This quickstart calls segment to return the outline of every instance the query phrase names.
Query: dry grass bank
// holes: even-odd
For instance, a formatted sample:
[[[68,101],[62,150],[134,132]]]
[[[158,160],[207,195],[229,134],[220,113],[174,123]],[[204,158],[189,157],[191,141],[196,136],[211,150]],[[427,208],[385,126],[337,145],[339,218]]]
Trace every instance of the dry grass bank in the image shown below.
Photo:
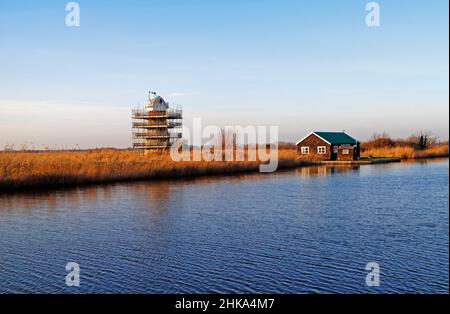
[[[146,155],[131,150],[98,149],[87,151],[55,151],[33,152],[22,151],[18,152],[0,152],[0,192],[26,188],[59,187],[89,184],[169,177],[184,177],[204,175],[215,175],[245,172],[258,172],[261,161],[184,161],[176,162],[171,159],[168,153],[157,152]],[[411,159],[449,156],[449,144],[437,145],[421,151],[407,145],[398,145],[382,147],[368,147],[363,144],[361,157],[398,157],[404,159]],[[278,150],[278,169],[291,168],[314,164],[314,160],[307,160],[291,147],[283,147]]]
[[[157,152],[146,155],[133,151],[127,151],[107,149],[107,150],[53,152],[0,152],[0,191],[12,190],[24,188],[65,186],[155,178],[222,174],[242,172],[258,172],[260,162],[256,161],[187,161],[173,162],[168,153]],[[279,168],[295,167],[311,163],[299,159],[296,151],[291,149],[279,149]]]
[[[361,151],[361,157],[395,157],[403,159],[415,159],[424,158],[445,157],[449,157],[449,147],[448,143],[443,145],[437,145],[426,149],[420,150],[416,149],[413,147],[404,145],[402,146],[371,147]]]

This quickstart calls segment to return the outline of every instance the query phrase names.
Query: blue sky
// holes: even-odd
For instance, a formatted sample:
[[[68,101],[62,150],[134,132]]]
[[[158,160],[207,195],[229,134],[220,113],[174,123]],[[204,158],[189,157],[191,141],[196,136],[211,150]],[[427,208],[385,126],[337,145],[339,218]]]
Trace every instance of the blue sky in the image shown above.
[[[193,117],[202,117],[204,125],[279,125],[280,140],[296,141],[312,130],[345,130],[361,140],[367,139],[375,132],[386,131],[394,137],[403,137],[421,129],[431,129],[442,139],[448,139],[449,95],[448,4],[447,0],[419,1],[378,1],[381,8],[381,27],[371,29],[365,25],[365,1],[354,0],[284,1],[243,0],[213,1],[188,0],[170,1],[78,1],[81,9],[81,26],[69,28],[65,24],[65,1],[20,1],[1,0],[0,8],[0,144],[32,142],[38,146],[74,147],[129,146],[131,142],[130,111],[133,106],[146,100],[148,90],[155,90],[170,101],[181,104],[185,112],[185,123],[189,126]]]

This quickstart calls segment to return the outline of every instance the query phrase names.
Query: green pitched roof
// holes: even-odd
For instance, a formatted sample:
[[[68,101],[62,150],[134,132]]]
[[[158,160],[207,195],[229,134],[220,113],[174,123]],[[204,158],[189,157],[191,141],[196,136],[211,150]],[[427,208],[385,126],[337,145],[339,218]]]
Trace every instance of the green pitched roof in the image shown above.
[[[327,141],[332,145],[337,144],[354,144],[358,141],[344,132],[315,132],[313,133]]]

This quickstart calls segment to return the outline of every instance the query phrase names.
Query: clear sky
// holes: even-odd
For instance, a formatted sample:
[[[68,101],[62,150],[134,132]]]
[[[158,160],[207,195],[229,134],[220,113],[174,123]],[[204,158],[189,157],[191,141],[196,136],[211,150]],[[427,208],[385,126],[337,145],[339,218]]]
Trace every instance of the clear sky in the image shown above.
[[[311,130],[336,131],[344,129],[361,140],[368,139],[375,132],[387,131],[392,137],[403,137],[422,129],[432,130],[442,139],[449,139],[449,83],[448,0],[391,0],[377,1],[381,7],[380,27],[370,28],[365,23],[367,1],[345,0],[266,1],[262,0],[211,0],[118,1],[80,0],[80,27],[66,27],[66,1],[0,0],[0,148],[7,143],[21,144],[29,141],[40,147],[44,145],[63,147],[96,147],[107,146],[126,147],[131,145],[131,107],[145,102],[148,90],[155,90],[164,97],[183,106],[186,125],[190,125],[193,117],[202,117],[204,125],[279,125],[280,140],[295,141]]]

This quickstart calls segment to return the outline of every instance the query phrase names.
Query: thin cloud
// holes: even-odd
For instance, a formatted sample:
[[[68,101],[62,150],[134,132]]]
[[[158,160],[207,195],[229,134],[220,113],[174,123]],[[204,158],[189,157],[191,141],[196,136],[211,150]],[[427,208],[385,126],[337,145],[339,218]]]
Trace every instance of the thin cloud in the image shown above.
[[[170,93],[166,96],[171,97],[179,97],[192,95],[192,93],[178,92],[172,92],[174,93]]]

